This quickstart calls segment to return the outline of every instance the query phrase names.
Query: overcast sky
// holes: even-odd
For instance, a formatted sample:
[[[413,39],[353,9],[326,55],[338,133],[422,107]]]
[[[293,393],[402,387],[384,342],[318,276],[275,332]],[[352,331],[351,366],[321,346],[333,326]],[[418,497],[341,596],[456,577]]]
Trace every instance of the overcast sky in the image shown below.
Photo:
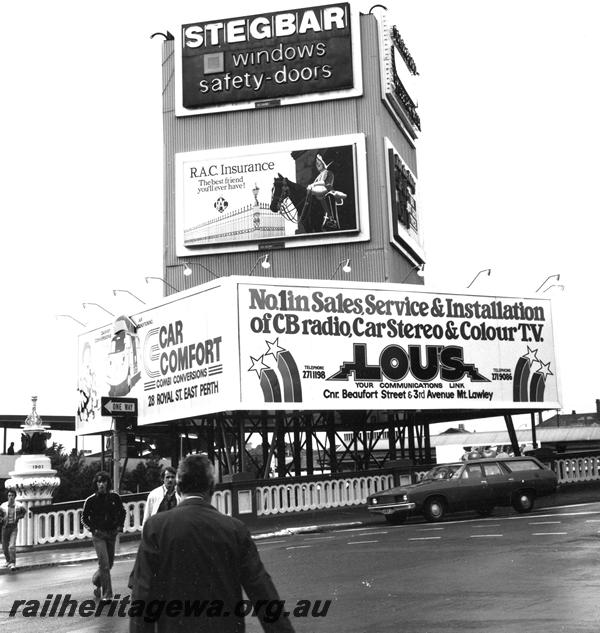
[[[138,311],[140,304],[128,294],[112,295],[113,288],[127,289],[150,304],[163,296],[160,282],[143,283],[146,275],[162,276],[162,195],[161,38],[149,39],[152,32],[174,30],[178,23],[248,14],[247,2],[198,3],[189,1],[109,0],[97,5],[62,0],[1,3],[3,100],[0,202],[3,219],[1,258],[4,298],[0,315],[4,340],[0,365],[1,413],[28,415],[31,395],[39,395],[38,410],[43,415],[76,413],[76,344],[81,325],[57,314],[70,315],[92,327],[108,322],[109,316],[96,306],[82,307],[83,302],[95,302],[115,313]],[[480,276],[470,290],[484,294],[530,297],[549,275],[561,274],[544,297],[552,296],[563,410],[592,411],[600,395],[597,278],[598,155],[600,142],[598,3],[585,0],[562,2],[551,0],[422,0],[410,3],[394,2],[390,15],[412,53],[420,73],[419,112],[423,129],[418,145],[420,203],[427,255],[426,284],[435,290],[463,291],[480,269],[491,268],[491,276]],[[266,1],[252,6],[258,12],[319,3]],[[354,3],[365,12],[375,3]]]

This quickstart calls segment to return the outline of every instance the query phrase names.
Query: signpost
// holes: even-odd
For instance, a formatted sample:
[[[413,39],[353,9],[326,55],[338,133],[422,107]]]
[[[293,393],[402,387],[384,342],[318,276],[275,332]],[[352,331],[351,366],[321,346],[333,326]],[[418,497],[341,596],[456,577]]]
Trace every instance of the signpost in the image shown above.
[[[105,416],[120,417],[118,418],[133,416],[137,416],[137,398],[111,397],[101,397],[101,415]]]
[[[107,397],[103,396],[101,399],[101,414],[104,416],[112,416],[113,420],[112,429],[113,476],[113,486],[118,493],[120,489],[120,441],[119,432],[117,427],[118,419],[137,416],[137,398],[113,397]]]

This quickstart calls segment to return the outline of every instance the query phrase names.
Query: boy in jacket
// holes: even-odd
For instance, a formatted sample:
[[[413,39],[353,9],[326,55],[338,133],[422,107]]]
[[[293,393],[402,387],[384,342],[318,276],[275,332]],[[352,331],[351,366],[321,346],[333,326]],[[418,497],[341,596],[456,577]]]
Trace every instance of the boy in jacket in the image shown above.
[[[0,505],[0,522],[2,526],[1,536],[3,551],[6,561],[6,566],[13,572],[16,568],[16,540],[18,532],[18,521],[24,517],[26,513],[26,509],[24,505],[16,501],[16,494],[14,490],[8,490],[8,500]]]
[[[87,498],[84,503],[82,517],[82,524],[92,533],[92,540],[98,560],[98,568],[91,579],[94,586],[94,596],[104,601],[113,600],[113,595],[110,571],[113,565],[114,559],[116,538],[118,533],[123,531],[126,512],[119,495],[111,490],[111,478],[106,472],[99,471],[94,478],[96,492]]]

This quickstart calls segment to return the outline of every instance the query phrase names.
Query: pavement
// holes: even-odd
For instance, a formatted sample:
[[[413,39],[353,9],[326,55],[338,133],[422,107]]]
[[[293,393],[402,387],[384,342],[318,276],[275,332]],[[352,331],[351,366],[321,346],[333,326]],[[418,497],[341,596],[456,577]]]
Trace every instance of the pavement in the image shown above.
[[[377,525],[383,522],[383,517],[370,515],[365,506],[336,508],[327,510],[292,513],[272,517],[256,518],[247,524],[256,542],[267,538],[289,536],[296,534],[321,532]],[[67,565],[96,560],[96,556],[90,540],[69,542],[37,547],[29,549],[17,548],[17,572],[59,565]],[[566,505],[600,502],[600,481],[563,484],[557,493],[536,500],[536,509]],[[140,539],[140,534],[127,534],[121,536],[116,549],[115,558],[132,558],[136,555]],[[0,575],[12,573],[3,566],[0,570]]]

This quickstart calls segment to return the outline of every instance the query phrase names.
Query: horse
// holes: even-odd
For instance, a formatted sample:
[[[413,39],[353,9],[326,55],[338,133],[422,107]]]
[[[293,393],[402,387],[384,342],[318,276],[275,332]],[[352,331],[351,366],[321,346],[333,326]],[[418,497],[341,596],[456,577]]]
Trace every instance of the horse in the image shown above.
[[[297,223],[298,227],[296,231],[297,234],[308,233],[316,233],[340,229],[337,207],[342,205],[346,195],[340,192],[333,191],[325,196],[330,202],[331,213],[326,214],[324,206],[305,187],[278,174],[273,183],[270,207],[271,212],[280,213],[288,220]]]
[[[303,207],[307,192],[306,188],[290,180],[278,173],[277,177],[273,181],[271,196],[270,210],[275,213],[280,213],[288,220],[294,223],[298,223],[298,210]]]

